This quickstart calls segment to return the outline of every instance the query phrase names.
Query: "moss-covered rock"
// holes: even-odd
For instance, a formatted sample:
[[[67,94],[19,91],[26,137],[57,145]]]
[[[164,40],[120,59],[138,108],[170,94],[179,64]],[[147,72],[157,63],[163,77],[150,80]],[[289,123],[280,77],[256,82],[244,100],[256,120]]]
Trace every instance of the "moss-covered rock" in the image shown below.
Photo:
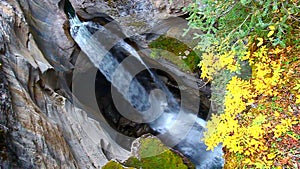
[[[153,168],[158,169],[165,169],[169,168],[176,169],[183,169],[194,168],[193,164],[185,159],[184,161],[184,157],[174,152],[164,145],[160,140],[153,136],[147,135],[148,136],[141,137],[134,141],[132,148],[132,152],[133,156],[131,157],[122,164],[112,161],[108,162],[103,168],[108,169],[116,168],[114,169],[132,168],[153,169]]]
[[[174,38],[169,37],[162,35],[164,36],[161,36],[157,39],[153,41],[149,44],[149,47],[153,49],[152,51],[153,51],[151,55],[153,58],[163,58],[175,64],[181,69],[185,71],[188,71],[195,72],[199,71],[198,65],[200,61],[200,57],[198,56],[196,52],[187,45],[180,41]]]
[[[172,151],[161,142],[160,140],[153,136],[145,136],[147,137],[142,137],[136,140],[133,144],[132,153],[133,153],[135,157],[130,158],[125,162],[126,166],[136,167],[146,169],[154,168],[158,169],[173,168],[183,169],[187,169],[188,167],[184,162],[181,156],[180,156]]]
[[[104,169],[133,169],[135,168],[129,167],[125,167],[121,164],[115,161],[111,160],[112,161],[109,161],[106,165],[101,168]]]

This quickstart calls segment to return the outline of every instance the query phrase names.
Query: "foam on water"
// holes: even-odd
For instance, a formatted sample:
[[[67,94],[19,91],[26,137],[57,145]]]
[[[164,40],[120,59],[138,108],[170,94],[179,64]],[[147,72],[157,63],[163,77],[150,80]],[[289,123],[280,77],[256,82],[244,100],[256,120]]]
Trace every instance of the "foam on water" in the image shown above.
[[[223,163],[221,146],[217,147],[214,152],[206,151],[206,146],[201,140],[206,122],[195,115],[187,112],[182,112],[179,105],[173,95],[159,78],[149,70],[148,66],[144,63],[137,51],[123,40],[114,35],[104,27],[98,24],[91,22],[81,22],[77,16],[70,19],[71,31],[71,35],[82,50],[91,61],[95,67],[97,67],[106,78],[131,105],[147,118],[151,118],[155,117],[155,120],[149,122],[150,127],[154,130],[160,133],[168,132],[172,141],[180,141],[176,148],[192,160],[196,165],[198,169],[203,168],[207,169],[212,168],[222,168]],[[137,79],[132,76],[119,62],[104,46],[105,39],[100,40],[94,37],[90,32],[91,27],[92,28],[104,35],[109,35],[111,39],[108,40],[113,43],[121,49],[126,51],[141,62],[149,72],[158,88],[159,92],[151,92],[148,94],[146,90]],[[188,132],[184,131],[185,126],[191,128]],[[177,115],[181,113],[181,116]]]

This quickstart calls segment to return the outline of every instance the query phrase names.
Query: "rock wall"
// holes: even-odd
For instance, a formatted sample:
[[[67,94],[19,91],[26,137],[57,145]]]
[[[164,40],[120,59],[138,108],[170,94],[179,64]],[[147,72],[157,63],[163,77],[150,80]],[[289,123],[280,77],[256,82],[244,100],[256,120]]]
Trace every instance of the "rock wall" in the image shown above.
[[[166,17],[175,16],[180,16],[185,14],[185,11],[184,13],[183,8],[188,6],[192,1],[193,0],[151,0],[152,3],[156,10],[157,9],[162,14]]]
[[[1,110],[0,114],[1,124],[1,137],[5,143],[1,148],[1,154],[3,151],[3,156],[1,156],[1,164],[3,168],[99,168],[105,164],[112,157],[104,151],[109,147],[110,138],[99,123],[92,119],[87,117],[85,112],[79,108],[75,107],[71,101],[70,91],[68,81],[69,73],[72,69],[72,53],[74,49],[74,43],[63,30],[63,24],[67,19],[58,8],[58,1],[49,1],[31,0],[29,1],[0,1],[0,17],[1,75]],[[111,150],[111,152],[115,151],[118,156],[113,158],[123,159],[127,156],[126,151],[118,150]],[[44,17],[46,9],[51,16]]]
[[[96,11],[108,14],[114,18],[120,25],[125,34],[129,37],[148,31],[160,22],[161,20],[179,16],[184,15],[183,8],[187,6],[191,1],[191,0],[137,0],[101,0],[97,1],[91,0],[70,0],[75,9],[85,9],[86,12],[91,13]]]
[[[72,73],[76,59],[77,47],[69,35],[67,27],[67,18],[63,10],[64,0],[1,0],[0,5],[0,94],[0,168],[100,168],[111,159],[125,160],[131,153],[116,146],[111,145],[113,139],[107,134],[106,124],[102,124],[91,118],[87,117],[87,113],[78,106],[73,104],[71,89]],[[127,36],[135,35],[152,27],[159,19],[159,10],[152,6],[150,1],[135,0],[121,1],[103,1],[69,0],[77,8],[83,9],[88,13],[96,9],[111,15],[118,21]],[[156,6],[159,2],[153,2]]]

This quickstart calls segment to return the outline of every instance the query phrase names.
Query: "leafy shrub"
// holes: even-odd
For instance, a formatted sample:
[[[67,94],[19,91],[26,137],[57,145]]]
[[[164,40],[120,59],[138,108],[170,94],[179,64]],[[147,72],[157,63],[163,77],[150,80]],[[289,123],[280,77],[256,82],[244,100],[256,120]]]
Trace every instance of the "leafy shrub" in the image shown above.
[[[188,19],[190,28],[201,29],[207,33],[194,36],[200,40],[197,48],[204,52],[200,65],[202,72],[201,77],[211,81],[218,80],[226,72],[231,72],[230,80],[223,87],[226,91],[222,99],[223,108],[220,115],[213,115],[211,119],[207,124],[207,129],[204,140],[210,150],[219,143],[223,143],[226,161],[225,168],[278,168],[282,167],[293,168],[299,166],[300,157],[296,154],[299,149],[299,136],[300,96],[300,65],[300,27],[300,5],[298,0],[280,0],[276,1],[268,0],[257,1],[253,0],[228,1],[212,0],[196,0],[186,9],[190,15]],[[248,78],[242,78],[246,63],[251,69],[252,75]]]

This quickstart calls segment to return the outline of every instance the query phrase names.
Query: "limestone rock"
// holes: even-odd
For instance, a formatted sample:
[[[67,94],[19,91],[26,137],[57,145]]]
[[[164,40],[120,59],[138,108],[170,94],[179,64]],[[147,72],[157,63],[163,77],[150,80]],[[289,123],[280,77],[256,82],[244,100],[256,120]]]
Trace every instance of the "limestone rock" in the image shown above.
[[[0,146],[0,154],[3,154],[0,159],[3,168],[99,168],[105,164],[110,158],[125,159],[129,153],[121,149],[116,149],[110,146],[111,138],[99,123],[91,118],[87,117],[86,112],[73,104],[69,85],[70,71],[72,68],[72,55],[74,48],[74,43],[63,30],[63,24],[66,20],[66,18],[58,6],[59,1],[42,1],[38,0],[22,1],[12,1],[0,1],[0,24],[1,72],[0,96],[1,100],[0,128],[1,138],[5,138]]]
[[[151,0],[151,1],[154,6],[161,14],[165,15],[165,17],[176,16],[180,16],[184,14],[183,8],[188,6],[192,1],[190,0]]]
[[[157,24],[162,20],[183,15],[186,14],[181,10],[190,4],[192,0],[172,0],[172,2],[168,0],[106,0],[101,0],[97,1],[91,0],[70,0],[70,1],[76,10],[83,9],[89,13],[105,13],[113,17],[120,25],[125,34],[129,37],[132,36],[137,36],[142,33],[146,32],[150,30]]]

